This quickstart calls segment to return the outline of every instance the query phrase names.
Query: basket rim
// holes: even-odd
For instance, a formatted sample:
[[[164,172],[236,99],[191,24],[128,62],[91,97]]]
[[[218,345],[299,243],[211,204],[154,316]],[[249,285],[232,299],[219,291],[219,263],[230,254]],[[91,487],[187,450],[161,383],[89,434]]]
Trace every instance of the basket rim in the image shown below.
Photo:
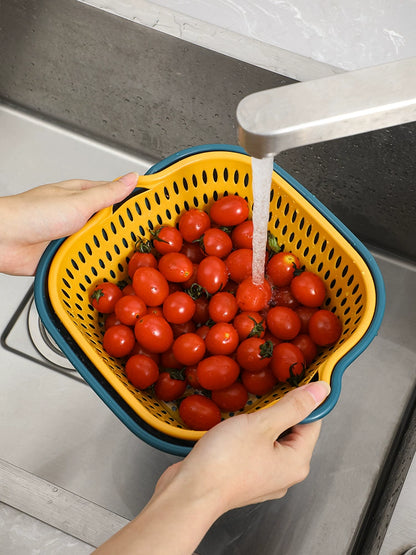
[[[376,293],[375,306],[372,319],[365,333],[353,347],[341,357],[334,367],[331,376],[331,393],[322,405],[306,418],[303,422],[311,422],[321,418],[330,412],[337,402],[340,395],[342,378],[344,371],[372,341],[378,330],[384,313],[385,301],[384,283],[379,269],[371,253],[339,219],[295,179],[274,162],[274,170],[279,175],[314,207],[351,245],[361,257],[371,273]],[[125,413],[113,399],[102,393],[99,381],[86,379],[91,377],[91,373],[78,355],[61,336],[61,332],[57,332],[58,340],[54,337],[60,347],[79,372],[120,419],[131,429],[131,424]],[[217,151],[225,151],[248,155],[242,148],[234,145],[221,144],[203,145],[182,150],[153,165],[145,174],[153,175],[190,156],[202,153],[211,153]],[[48,301],[47,284],[49,266],[57,250],[65,239],[61,239],[50,245],[49,258],[42,257],[35,280],[35,299],[41,318],[45,317],[45,294]],[[153,436],[146,433],[141,437],[142,427],[139,431],[135,429],[134,433],[149,443],[163,450],[171,452],[171,445],[165,446],[163,440],[156,445]],[[48,329],[51,333],[56,330],[56,325],[50,323],[52,330]]]

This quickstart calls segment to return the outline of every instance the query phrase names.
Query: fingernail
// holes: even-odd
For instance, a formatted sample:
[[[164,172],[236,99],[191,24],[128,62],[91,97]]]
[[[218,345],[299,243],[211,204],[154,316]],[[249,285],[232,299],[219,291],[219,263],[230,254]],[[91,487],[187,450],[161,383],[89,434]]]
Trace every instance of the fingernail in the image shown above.
[[[311,382],[298,389],[303,389],[307,391],[313,398],[316,404],[317,405],[321,404],[324,399],[329,395],[331,389],[328,383],[324,381],[319,381],[315,382]]]
[[[135,172],[131,172],[119,178],[118,181],[128,186],[136,185],[139,178],[139,174]]]

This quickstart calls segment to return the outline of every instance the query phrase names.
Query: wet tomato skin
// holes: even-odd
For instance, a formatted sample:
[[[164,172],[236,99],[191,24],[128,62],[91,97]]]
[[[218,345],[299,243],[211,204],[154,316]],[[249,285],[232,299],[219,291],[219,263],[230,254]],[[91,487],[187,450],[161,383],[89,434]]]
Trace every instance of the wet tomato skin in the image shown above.
[[[187,383],[185,379],[177,379],[172,377],[169,372],[161,372],[157,381],[154,386],[155,390],[155,394],[157,397],[159,399],[166,402],[175,400],[179,398],[184,394],[186,387]]]
[[[199,239],[206,230],[210,228],[211,224],[211,221],[207,213],[198,209],[192,209],[186,212],[180,217],[178,227],[185,241],[191,243]]]
[[[305,367],[305,359],[303,353],[297,346],[288,342],[284,342],[274,347],[271,364],[271,369],[279,382],[285,382],[294,376],[300,376],[303,374]]]
[[[116,303],[123,295],[122,291],[116,284],[109,282],[102,282],[95,286],[91,295],[91,303],[95,309],[104,314],[109,314],[113,312]]]
[[[103,341],[103,346],[106,352],[110,355],[119,358],[127,356],[132,350],[135,344],[135,339],[134,334],[131,328],[123,324],[119,324],[108,328],[104,334]]]
[[[206,349],[205,342],[200,336],[195,333],[186,333],[176,338],[173,344],[173,352],[178,361],[184,365],[189,366],[197,364],[204,357]]]
[[[211,397],[215,404],[217,404],[221,411],[230,412],[235,412],[243,409],[248,400],[248,393],[243,384],[237,381],[226,388],[219,390],[213,391]]]
[[[305,271],[293,278],[290,284],[290,288],[291,292],[297,301],[304,306],[313,307],[320,307],[324,302],[326,294],[326,289],[325,284],[321,278],[316,274],[310,271]]]
[[[232,384],[238,377],[240,370],[239,365],[230,357],[222,355],[212,355],[214,356],[207,357],[200,361],[197,367],[197,377],[199,382],[203,388],[210,390],[222,389]]]
[[[128,359],[125,367],[127,378],[137,389],[144,390],[148,388],[156,382],[159,376],[159,371],[157,363],[148,356],[141,354],[135,354]]]
[[[221,290],[226,286],[228,279],[228,271],[224,261],[218,257],[214,256],[208,256],[201,261],[198,267],[197,274],[197,283],[206,289],[209,294],[213,294]]]
[[[340,321],[334,313],[325,309],[321,309],[313,314],[310,319],[308,328],[311,339],[319,346],[328,346],[336,343],[341,335],[342,330],[342,326]]]
[[[163,317],[150,314],[146,314],[135,323],[134,333],[140,345],[152,352],[161,353],[167,350],[171,347],[174,338],[172,329],[168,322]]]
[[[158,269],[151,267],[139,267],[134,274],[132,284],[137,296],[139,296],[145,302],[148,307],[153,307],[162,305],[169,293],[169,285],[166,279]]]
[[[241,311],[253,311],[257,312],[266,308],[271,300],[272,294],[272,290],[268,281],[264,280],[262,284],[257,284],[253,283],[252,278],[247,278],[239,284],[236,294],[236,300]]]
[[[249,209],[247,201],[243,198],[236,195],[228,195],[223,197],[222,197],[213,203],[210,210],[210,217],[213,222],[221,226],[235,226],[240,224],[246,220],[249,214]]]
[[[301,326],[301,322],[299,317],[295,311],[290,308],[283,306],[275,306],[268,311],[266,319],[268,328],[275,337],[282,340],[287,341],[295,338],[299,334]]]

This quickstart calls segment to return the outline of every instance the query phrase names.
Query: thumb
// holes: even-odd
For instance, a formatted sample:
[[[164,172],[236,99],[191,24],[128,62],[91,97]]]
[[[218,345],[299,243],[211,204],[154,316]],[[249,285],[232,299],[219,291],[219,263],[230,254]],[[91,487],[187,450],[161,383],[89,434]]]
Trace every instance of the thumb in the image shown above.
[[[316,408],[323,402],[330,392],[330,387],[325,381],[317,381],[305,385],[290,391],[274,405],[269,408],[261,410],[256,413],[257,417],[262,420],[265,428],[270,434],[274,438],[288,429],[302,421]]]
[[[139,176],[136,172],[131,172],[114,181],[105,183],[99,182],[94,186],[82,191],[83,200],[89,207],[92,213],[112,205],[125,199],[133,190],[136,186],[138,181]]]

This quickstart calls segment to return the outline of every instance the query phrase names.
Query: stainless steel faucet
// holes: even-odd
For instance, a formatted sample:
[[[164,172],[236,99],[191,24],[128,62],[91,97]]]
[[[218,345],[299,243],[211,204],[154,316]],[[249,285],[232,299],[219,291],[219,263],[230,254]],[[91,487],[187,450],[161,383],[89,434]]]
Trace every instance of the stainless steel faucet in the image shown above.
[[[275,155],[287,149],[371,131],[416,120],[416,56],[396,62],[340,74],[307,82],[303,82],[254,93],[241,100],[237,108],[238,136],[240,145],[252,156],[259,158]]]

